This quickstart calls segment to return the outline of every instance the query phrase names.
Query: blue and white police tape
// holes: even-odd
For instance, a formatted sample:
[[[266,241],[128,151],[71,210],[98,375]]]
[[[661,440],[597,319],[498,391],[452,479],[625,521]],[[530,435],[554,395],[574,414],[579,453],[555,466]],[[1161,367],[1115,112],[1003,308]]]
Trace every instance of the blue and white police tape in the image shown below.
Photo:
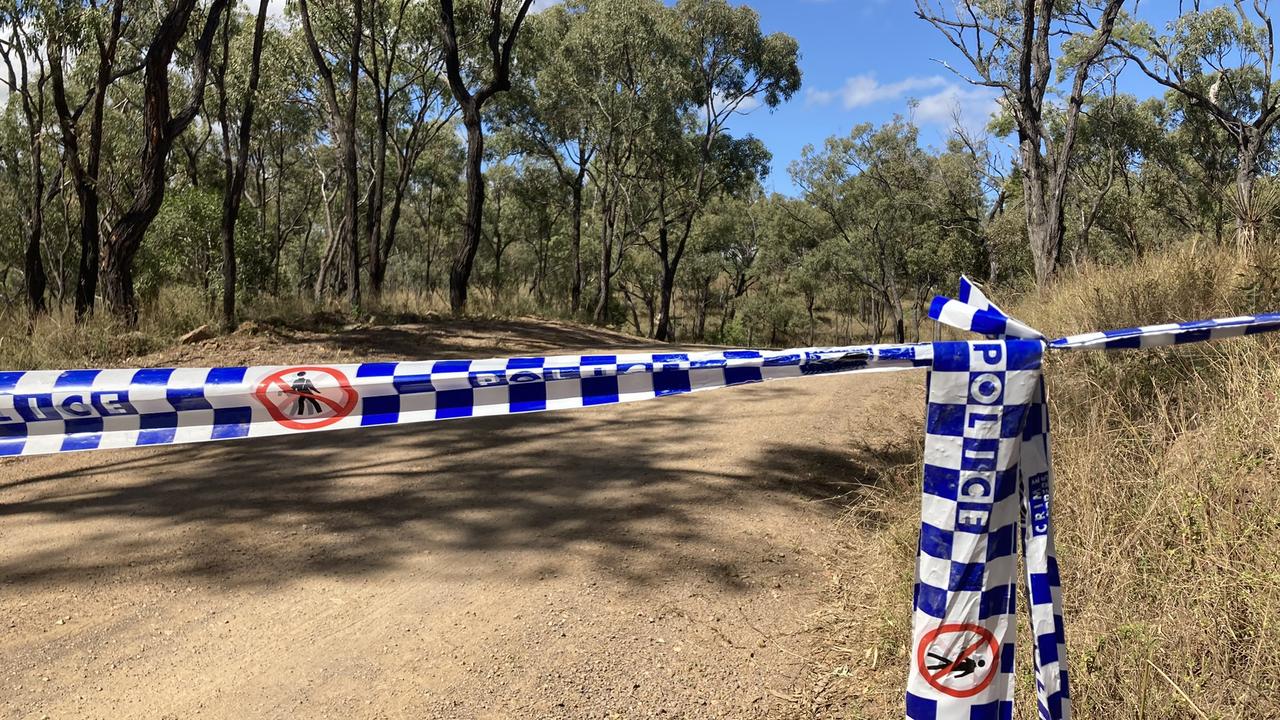
[[[1044,345],[1039,339],[936,343],[928,381],[921,524],[914,602],[911,666],[907,690],[906,715],[913,720],[1002,720],[1012,717],[1015,648],[1018,536],[1029,582],[1041,718],[1069,718],[1064,634],[1049,512],[1051,501],[1047,417],[1041,368]]]
[[[107,370],[0,371],[0,455],[26,455],[197,442],[575,408],[648,399],[748,383],[825,374],[925,368],[929,369],[921,524],[906,709],[910,720],[1003,720],[1012,717],[1015,646],[1016,538],[1020,538],[1029,591],[1039,717],[1045,720],[1070,718],[1064,625],[1051,519],[1053,481],[1042,357],[1046,350],[1148,348],[1280,330],[1280,313],[1086,333],[1050,341],[991,302],[977,285],[962,277],[959,300],[935,298],[929,316],[942,323],[989,337],[984,341],[681,353],[643,353],[297,366]]]
[[[483,360],[449,360],[279,367],[170,368],[0,372],[0,455],[31,455],[86,450],[199,442],[303,432],[564,409],[641,400],[734,385],[818,374],[909,368],[927,365],[933,348],[927,344],[830,348],[536,357]]]
[[[1048,412],[1041,363],[1044,350],[1149,348],[1261,333],[1280,329],[1280,313],[1148,326],[1083,334],[1046,342],[1040,333],[1006,314],[967,278],[962,278],[959,299],[934,298],[929,316],[945,325],[988,336],[988,341],[936,343],[929,377],[921,525],[914,602],[912,658],[905,703],[909,720],[1003,720],[1012,717],[1017,592],[1015,538],[1020,538],[1028,589],[1039,719],[1066,720],[1071,714],[1062,601],[1051,514],[1053,489]]]

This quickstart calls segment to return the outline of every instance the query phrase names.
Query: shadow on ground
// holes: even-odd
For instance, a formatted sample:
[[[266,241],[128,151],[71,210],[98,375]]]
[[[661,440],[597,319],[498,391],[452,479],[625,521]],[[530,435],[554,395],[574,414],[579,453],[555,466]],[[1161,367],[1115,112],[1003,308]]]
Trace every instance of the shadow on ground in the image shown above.
[[[728,511],[774,512],[779,504],[825,501],[830,512],[860,500],[901,457],[868,458],[845,447],[841,437],[824,446],[811,437],[778,438],[777,415],[804,387],[784,383],[655,402],[526,417],[503,417],[248,440],[238,442],[18,461],[0,468],[0,528],[58,526],[31,543],[15,542],[0,560],[0,581],[13,585],[64,584],[116,576],[168,577],[236,585],[272,585],[306,575],[361,575],[388,570],[422,554],[445,553],[474,561],[448,564],[438,572],[496,573],[517,583],[559,572],[566,564],[586,561],[597,570],[636,585],[692,577],[731,588],[748,586],[764,554],[759,537],[715,522]],[[443,356],[450,352],[477,353],[456,327],[453,341],[431,345],[425,329],[380,328],[328,335],[325,340],[374,355]],[[589,330],[570,327],[530,329],[517,321],[511,329],[518,341],[493,340],[493,322],[485,325],[495,355],[544,350],[529,343],[600,345]],[[509,565],[527,550],[530,563],[494,569],[488,558],[501,555]]]
[[[407,324],[387,326],[352,326],[319,336],[287,330],[278,331],[281,341],[290,344],[320,343],[366,356],[412,359],[507,356],[517,354],[538,354],[567,353],[576,348],[609,348],[634,352],[649,348],[670,347],[655,344],[651,341],[603,329],[560,323],[519,319],[484,320],[478,319],[443,319],[425,324]]]

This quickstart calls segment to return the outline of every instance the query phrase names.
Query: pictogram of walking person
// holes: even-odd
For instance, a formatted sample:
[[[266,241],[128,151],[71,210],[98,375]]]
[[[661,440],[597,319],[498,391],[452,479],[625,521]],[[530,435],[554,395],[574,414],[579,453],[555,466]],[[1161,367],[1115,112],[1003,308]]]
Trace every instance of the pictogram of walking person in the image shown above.
[[[323,411],[320,404],[313,396],[319,395],[319,390],[311,380],[305,376],[305,371],[298,371],[298,377],[291,383],[291,387],[296,396],[296,401],[293,414],[298,417],[307,414],[306,410],[309,406],[313,414],[319,414]]]

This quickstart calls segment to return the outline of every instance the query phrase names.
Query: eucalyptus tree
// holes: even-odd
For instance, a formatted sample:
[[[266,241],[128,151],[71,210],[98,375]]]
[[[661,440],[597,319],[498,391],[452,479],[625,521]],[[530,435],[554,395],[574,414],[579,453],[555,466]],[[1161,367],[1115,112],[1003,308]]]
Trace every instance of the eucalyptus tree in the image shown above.
[[[691,333],[695,339],[707,339],[707,323],[713,309],[719,309],[720,323],[713,336],[723,340],[724,326],[735,318],[737,302],[759,281],[758,269],[754,266],[766,233],[770,232],[771,214],[775,207],[774,199],[765,197],[759,185],[736,196],[722,196],[713,200],[696,224],[689,251],[689,257],[681,270],[683,287],[693,296],[694,316]]]
[[[247,200],[256,211],[258,233],[269,242],[268,261],[271,278],[268,288],[273,295],[280,292],[282,275],[286,276],[285,255],[291,241],[300,237],[301,241],[292,269],[293,289],[313,293],[317,271],[312,262],[310,242],[316,224],[312,218],[320,208],[320,192],[314,179],[317,134],[324,123],[323,114],[313,112],[304,89],[313,77],[310,54],[300,33],[268,25],[263,38],[262,73],[255,103],[257,107],[252,135],[255,139],[250,148],[250,176],[247,182]]]
[[[132,323],[138,318],[134,290],[133,262],[149,226],[161,209],[167,185],[168,155],[176,139],[194,120],[203,100],[207,73],[216,33],[229,0],[212,0],[192,48],[189,71],[190,82],[184,102],[175,113],[171,106],[171,66],[177,47],[187,33],[197,0],[177,0],[167,6],[148,42],[142,61],[144,94],[140,172],[127,206],[114,222],[104,244],[101,270],[104,300],[114,314]]]
[[[1072,158],[1072,186],[1068,201],[1073,219],[1074,238],[1068,243],[1067,251],[1074,264],[1086,256],[1095,259],[1114,251],[1123,256],[1142,254],[1148,243],[1144,237],[1175,230],[1170,222],[1156,223],[1150,217],[1153,200],[1150,185],[1158,173],[1141,171],[1145,159],[1160,156],[1167,150],[1160,146],[1163,132],[1153,111],[1153,102],[1139,102],[1134,96],[1115,92],[1114,88],[1109,92],[1090,97],[1078,129],[1077,149]],[[1157,163],[1154,159],[1150,161],[1153,172]]]
[[[983,0],[916,0],[917,15],[934,26],[967,59],[973,74],[956,71],[970,83],[999,90],[1005,109],[1016,125],[1019,151],[1018,163],[1029,238],[1037,282],[1044,287],[1053,277],[1059,265],[1065,226],[1064,210],[1070,163],[1079,116],[1090,77],[1111,37],[1124,0],[1025,0],[994,2]],[[1057,130],[1050,123],[1058,111],[1045,99],[1052,87],[1056,92],[1055,71],[1059,78],[1071,74]]]
[[[572,209],[573,202],[566,191],[560,171],[539,157],[527,158],[517,166],[518,175],[510,190],[511,199],[517,206],[513,216],[513,231],[515,241],[524,243],[532,257],[533,265],[529,273],[529,289],[540,307],[546,308],[551,294],[559,290],[555,284],[562,272],[569,276],[567,285],[573,282],[574,269],[571,257],[565,257],[559,222],[566,211]]]
[[[757,191],[739,198],[726,198],[724,204],[725,210],[741,209],[731,213],[735,226],[722,233],[716,246],[725,280],[721,304],[722,316],[716,335],[722,341],[725,337],[724,327],[735,319],[741,299],[761,282],[761,272],[756,261],[764,247],[779,234],[778,226],[784,215],[783,207],[788,199],[775,193],[765,196]]]
[[[1176,221],[1175,231],[1198,233],[1221,240],[1227,235],[1227,225],[1234,225],[1237,216],[1231,199],[1235,193],[1223,191],[1235,184],[1238,147],[1233,137],[1209,114],[1197,108],[1185,95],[1171,90],[1162,98],[1144,102],[1156,124],[1151,145],[1142,155],[1140,173],[1147,183],[1151,198],[1170,217]],[[1262,152],[1260,159],[1265,159],[1273,153],[1269,147]]]
[[[481,241],[485,190],[482,168],[484,153],[484,121],[482,113],[487,102],[496,94],[510,89],[513,55],[519,31],[534,0],[517,0],[513,12],[503,14],[503,0],[490,0],[487,11],[482,11],[477,0],[464,0],[456,10],[454,0],[438,0],[445,68],[450,89],[460,108],[467,136],[466,188],[467,210],[462,240],[450,271],[450,305],[454,313],[464,313],[472,267]],[[465,55],[464,42],[483,43],[488,57],[473,60]],[[485,51],[477,51],[476,56],[485,56]]]
[[[946,184],[947,202],[950,212],[972,222],[959,227],[975,227],[976,239],[982,245],[986,260],[985,276],[988,283],[995,283],[1000,278],[1002,253],[995,240],[994,227],[1014,205],[1010,200],[1016,189],[1016,183],[997,152],[993,150],[990,136],[987,130],[976,130],[957,124],[948,139],[945,152],[940,159],[943,176],[950,174],[961,180],[957,187]]]
[[[399,247],[399,267],[390,269],[416,291],[425,291],[429,296],[437,290],[437,263],[448,261],[450,244],[447,240],[463,222],[465,210],[456,200],[465,161],[466,151],[457,133],[445,132],[431,138],[427,151],[422,154],[411,177],[406,202],[409,211],[407,235],[412,241]]]
[[[1256,203],[1254,185],[1280,119],[1280,87],[1276,86],[1275,70],[1276,52],[1272,17],[1266,0],[1247,3],[1242,0],[1203,9],[1199,0],[1193,0],[1189,9],[1169,24],[1162,35],[1147,23],[1134,20],[1126,21],[1113,39],[1113,46],[1152,80],[1184,96],[1193,108],[1205,113],[1234,140],[1236,152],[1234,208],[1238,242],[1245,247],[1253,246],[1262,220],[1280,205],[1280,197],[1263,204]]]
[[[808,145],[790,170],[794,181],[802,188],[804,199],[815,208],[823,222],[796,216],[807,231],[841,240],[840,261],[835,264],[848,279],[872,292],[892,319],[895,342],[905,341],[904,300],[910,297],[913,279],[918,279],[923,260],[938,251],[934,242],[937,222],[933,177],[935,160],[918,145],[918,129],[900,118],[879,128],[864,124],[855,127],[847,137],[830,137],[821,151]]]
[[[770,197],[763,219],[763,231],[756,236],[758,242],[749,272],[757,278],[753,288],[734,305],[740,311],[721,334],[723,340],[751,345],[761,341],[775,347],[791,340],[791,326],[804,310],[804,297],[807,293],[815,295],[820,289],[812,272],[822,268],[822,264],[814,261],[806,262],[806,258],[832,239],[820,211],[802,198]]]
[[[491,267],[490,286],[495,307],[501,303],[504,285],[503,262],[507,252],[520,238],[520,234],[513,231],[512,207],[515,203],[510,199],[518,184],[515,168],[509,164],[497,164],[490,167],[486,175],[487,193],[489,200],[486,204],[486,226],[483,234],[491,253]]]
[[[506,143],[515,151],[544,158],[552,164],[560,181],[570,193],[569,223],[570,274],[569,293],[570,313],[577,314],[582,306],[584,275],[582,260],[582,242],[584,199],[589,166],[596,156],[598,135],[593,132],[600,120],[589,86],[582,84],[580,39],[575,37],[577,23],[590,6],[582,0],[574,0],[550,8],[529,18],[520,39],[520,62],[513,74],[511,91],[502,97],[495,113]]]
[[[58,120],[63,163],[70,171],[79,206],[79,261],[74,314],[81,320],[93,311],[98,287],[101,243],[100,239],[101,165],[105,110],[109,86],[117,80],[141,70],[141,63],[117,64],[121,39],[134,23],[132,15],[126,20],[124,12],[125,0],[111,0],[110,4],[53,3],[43,6],[51,98]],[[93,53],[93,81],[78,101],[71,95],[65,67],[79,60],[88,61],[90,46]],[[81,128],[80,119],[86,108],[90,112],[87,127]]]
[[[784,33],[764,34],[760,29],[758,13],[746,5],[733,6],[726,0],[680,0],[673,9],[682,60],[689,58],[682,71],[688,86],[687,101],[699,131],[683,138],[696,149],[691,155],[693,171],[675,194],[682,197],[674,215],[668,215],[665,207],[659,212],[659,232],[655,250],[662,269],[656,339],[671,340],[670,310],[676,275],[696,219],[712,195],[748,186],[766,173],[770,156],[764,145],[753,138],[734,139],[725,133],[726,126],[735,113],[759,106],[774,108],[792,96],[800,88],[801,74],[798,65],[798,42]]]
[[[709,201],[721,193],[731,195],[751,192],[766,174],[771,156],[762,143],[754,137],[735,138],[721,131],[703,153],[700,139],[681,132],[672,138],[650,142],[644,155],[650,162],[643,171],[655,187],[653,232],[641,236],[657,261],[659,282],[654,338],[665,341],[672,339],[671,311],[676,279],[697,219]]]
[[[359,103],[360,49],[363,27],[363,0],[354,0],[350,3],[318,2],[314,12],[309,0],[298,0],[297,9],[303,34],[315,68],[330,130],[338,145],[343,186],[343,212],[337,233],[330,233],[329,244],[318,272],[316,294],[336,289],[345,283],[350,303],[354,309],[361,306],[360,276],[361,254],[358,236],[359,212],[359,186],[356,126]],[[345,99],[340,95],[335,73],[345,63],[346,69]],[[346,256],[345,276],[338,272],[338,259],[344,252]],[[320,37],[335,39],[333,48],[322,47]]]
[[[367,22],[367,41],[360,60],[373,91],[371,95],[372,116],[369,166],[371,170],[364,230],[369,266],[370,291],[375,300],[381,296],[406,196],[419,158],[437,134],[448,127],[458,108],[449,101],[449,90],[444,77],[444,61],[438,27],[428,5],[404,0],[370,0]],[[388,156],[394,161],[394,175],[388,183]]]
[[[586,167],[591,184],[599,243],[595,298],[591,313],[595,321],[602,324],[610,320],[613,284],[629,246],[638,243],[642,231],[653,221],[653,192],[637,167],[647,149],[649,161],[673,146],[664,140],[679,132],[680,110],[688,107],[687,94],[679,69],[680,57],[676,28],[664,5],[658,0],[595,0],[585,4],[568,28],[560,52],[572,61],[565,64],[561,81],[574,88],[582,105],[593,108],[590,124],[583,125],[583,143],[594,148],[594,158]]]
[[[45,179],[43,151],[46,110],[46,84],[49,77],[43,49],[41,20],[33,5],[15,0],[2,0],[0,4],[0,57],[8,73],[0,77],[0,85],[7,86],[9,97],[18,97],[30,144],[27,150],[29,174],[22,217],[26,238],[24,257],[24,280],[27,302],[33,315],[46,311],[45,293],[48,281],[42,256],[42,243],[44,231]]]
[[[232,61],[231,29],[242,24],[233,11],[222,27],[221,57],[214,69],[214,82],[217,92],[217,115],[220,128],[223,169],[223,193],[220,229],[223,267],[222,319],[224,328],[229,330],[235,326],[236,314],[237,261],[235,237],[236,226],[244,193],[258,89],[268,6],[268,0],[259,0],[251,37],[251,47],[247,60],[247,75],[237,110],[238,118],[232,117],[229,107],[228,67]]]

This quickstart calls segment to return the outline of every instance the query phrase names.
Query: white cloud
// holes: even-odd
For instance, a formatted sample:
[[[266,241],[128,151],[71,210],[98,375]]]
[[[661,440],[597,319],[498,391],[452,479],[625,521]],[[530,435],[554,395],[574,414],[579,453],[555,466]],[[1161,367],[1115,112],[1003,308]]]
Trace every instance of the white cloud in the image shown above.
[[[839,99],[844,109],[852,109],[882,102],[899,99],[913,92],[946,86],[947,82],[942,76],[910,76],[899,81],[885,84],[878,81],[873,74],[867,73],[853,76],[847,79],[841,88],[834,90],[821,90],[811,89],[806,92],[806,103],[810,105],[825,106]]]
[[[882,83],[870,72],[849,77],[839,89],[808,89],[805,96],[806,104],[812,106],[827,106],[837,102],[846,110],[884,103],[904,103],[908,100],[914,101],[913,116],[917,123],[950,126],[958,119],[964,127],[974,129],[984,126],[998,108],[997,93],[990,88],[974,87],[951,81],[940,75],[910,76],[894,82]]]
[[[537,13],[547,9],[555,5],[560,4],[564,0],[534,0],[534,1],[530,8],[530,13]]]
[[[953,125],[958,119],[960,125],[968,129],[981,129],[999,109],[998,93],[990,88],[964,86],[950,83],[945,89],[933,94],[919,99],[914,112],[915,120],[921,124]]]

